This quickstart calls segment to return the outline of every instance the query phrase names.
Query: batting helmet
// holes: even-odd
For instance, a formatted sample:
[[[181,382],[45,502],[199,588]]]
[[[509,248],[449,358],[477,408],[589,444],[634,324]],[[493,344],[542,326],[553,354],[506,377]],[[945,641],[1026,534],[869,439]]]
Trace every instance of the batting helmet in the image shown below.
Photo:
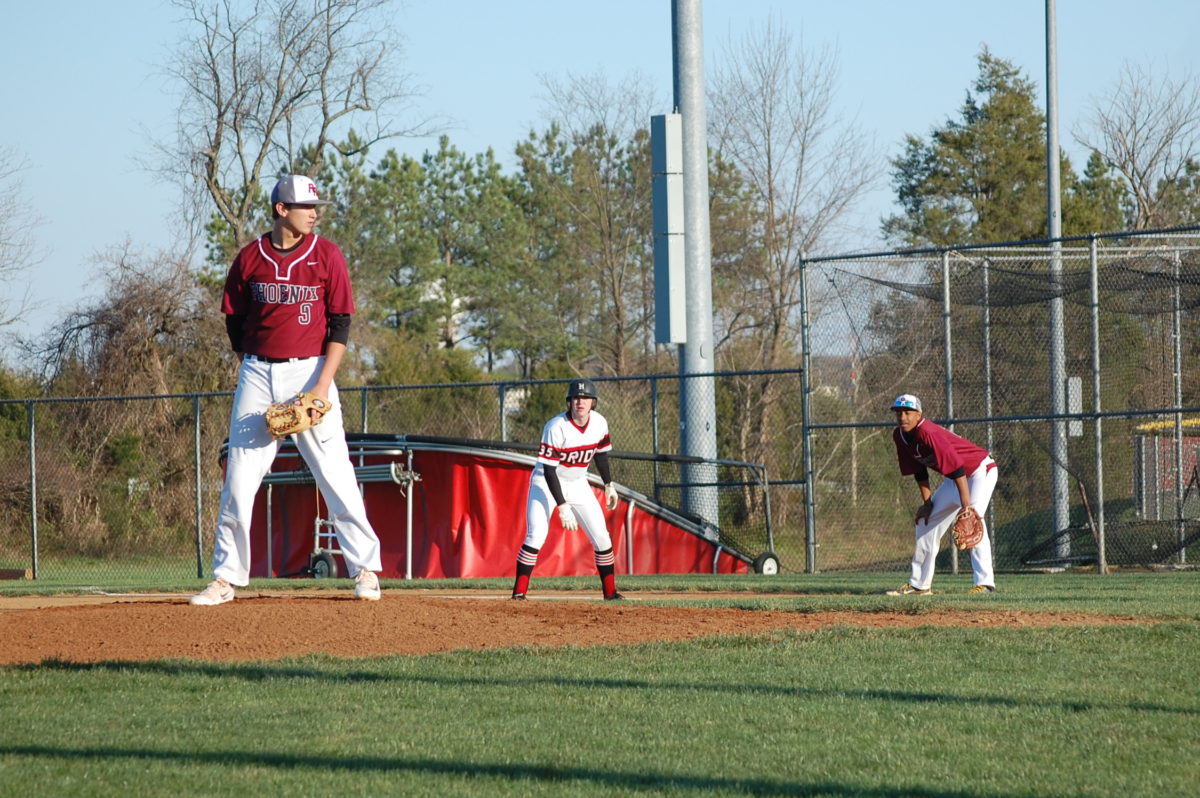
[[[598,399],[598,395],[594,384],[592,380],[585,378],[573,380],[570,384],[566,397],[568,401],[576,397],[584,397]]]

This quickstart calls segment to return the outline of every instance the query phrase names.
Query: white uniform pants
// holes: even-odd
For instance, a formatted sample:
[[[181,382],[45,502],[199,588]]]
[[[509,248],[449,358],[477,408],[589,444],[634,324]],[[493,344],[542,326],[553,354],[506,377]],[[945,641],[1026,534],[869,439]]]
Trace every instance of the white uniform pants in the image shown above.
[[[248,584],[251,559],[250,530],[254,500],[263,479],[275,459],[279,444],[268,432],[263,413],[270,403],[286,400],[314,385],[324,358],[310,358],[281,363],[268,363],[249,356],[243,358],[231,414],[228,461],[220,501],[213,557],[213,574],[239,587]],[[329,398],[334,406],[320,424],[292,437],[314,476],[325,502],[351,576],[361,570],[382,571],[379,541],[368,520],[348,451],[336,386],[331,386]]]
[[[569,482],[560,481],[564,498],[570,505],[580,525],[589,539],[595,551],[605,551],[612,548],[611,538],[607,528],[603,511],[589,482],[585,478]],[[545,543],[548,533],[550,516],[556,509],[555,501],[543,477],[531,477],[527,501],[527,533],[524,543],[529,548],[540,550]]]
[[[931,496],[932,506],[928,519],[917,523],[915,527],[916,542],[911,565],[910,585],[921,590],[930,588],[934,577],[935,563],[943,535],[952,528],[961,507],[957,485],[950,479],[944,479]],[[991,458],[986,458],[967,479],[973,508],[984,518],[998,478],[998,470]],[[970,550],[974,585],[995,586],[990,535],[985,526],[985,534],[981,542]]]

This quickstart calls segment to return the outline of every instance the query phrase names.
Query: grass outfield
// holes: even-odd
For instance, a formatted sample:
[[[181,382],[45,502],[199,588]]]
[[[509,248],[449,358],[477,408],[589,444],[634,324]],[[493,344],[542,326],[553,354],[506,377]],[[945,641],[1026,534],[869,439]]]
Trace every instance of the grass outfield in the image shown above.
[[[635,599],[639,589],[739,591],[738,598],[697,597],[696,604],[805,611],[979,606],[1147,617],[1155,623],[1027,629],[933,628],[883,630],[854,627],[623,647],[505,650],[351,660],[316,657],[236,665],[182,660],[84,665],[59,663],[0,668],[0,795],[142,796],[265,795],[580,795],[740,795],[978,797],[1195,796],[1200,782],[1200,574],[999,575],[1001,593],[966,597],[966,577],[938,577],[938,596],[885,599],[877,591],[904,582],[894,574],[763,577],[635,577],[620,584]],[[388,583],[384,587],[499,587],[500,581]],[[593,580],[535,579],[535,588],[595,590]],[[144,590],[191,590],[188,585],[137,585]],[[29,583],[0,589],[0,596],[29,591]],[[346,589],[347,580],[327,580],[323,587]]]

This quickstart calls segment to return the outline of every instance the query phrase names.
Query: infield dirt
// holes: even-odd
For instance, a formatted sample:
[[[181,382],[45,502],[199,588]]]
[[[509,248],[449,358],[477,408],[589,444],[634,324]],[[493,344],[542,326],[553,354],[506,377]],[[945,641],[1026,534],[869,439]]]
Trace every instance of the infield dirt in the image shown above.
[[[652,605],[643,602],[720,597],[714,594],[639,593],[622,602],[605,602],[577,593],[548,594],[517,603],[502,594],[388,590],[378,602],[357,601],[348,593],[240,593],[236,601],[215,607],[192,607],[186,595],[38,596],[0,599],[0,665],[36,663],[52,659],[71,662],[134,661],[168,658],[226,661],[272,660],[318,652],[347,658],[398,654],[416,655],[461,649],[486,649],[524,645],[551,646],[622,645],[713,636],[758,634],[784,629],[811,630],[841,625],[889,628],[925,626],[1036,627],[1145,623],[1144,619],[1065,613],[1039,613],[983,608],[968,611],[932,609],[913,614],[906,605],[890,612],[795,612]]]

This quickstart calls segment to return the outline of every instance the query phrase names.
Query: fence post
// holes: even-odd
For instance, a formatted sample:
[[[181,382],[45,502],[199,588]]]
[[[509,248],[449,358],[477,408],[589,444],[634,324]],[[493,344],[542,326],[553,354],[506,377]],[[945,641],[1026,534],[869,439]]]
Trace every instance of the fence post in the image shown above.
[[[500,426],[500,439],[503,443],[508,441],[507,417],[505,410],[507,387],[504,383],[498,386],[499,400]]]
[[[982,277],[983,305],[982,312],[983,357],[985,386],[984,395],[984,414],[988,420],[985,427],[986,433],[986,448],[989,453],[994,452],[994,424],[992,420],[993,408],[993,393],[991,349],[990,279],[990,259],[984,256],[981,269]],[[995,538],[995,502],[989,502],[987,527],[992,537],[994,548]]]
[[[1092,356],[1095,467],[1096,479],[1096,507],[1097,570],[1100,575],[1107,574],[1104,505],[1102,422],[1100,351],[1099,318],[1098,267],[1098,240],[1094,234],[1089,238],[1089,264],[1090,268]]]
[[[801,351],[802,357],[801,390],[805,509],[806,573],[816,573],[816,542],[811,403],[811,346],[807,283],[808,275],[807,252],[801,254],[799,265],[800,279]]]
[[[1175,487],[1177,540],[1180,546],[1178,560],[1180,564],[1186,563],[1186,533],[1184,523],[1184,482],[1182,446],[1182,417],[1183,397],[1182,393],[1181,314],[1180,253],[1177,249],[1173,255],[1173,302],[1172,325],[1174,401],[1176,411],[1174,415],[1174,479]]]
[[[650,377],[650,384],[652,415],[652,453],[657,456],[660,452],[659,427],[659,408],[658,381],[657,377]],[[656,459],[653,463],[652,468],[654,479],[654,498],[656,503],[661,503],[660,473],[660,462]]]
[[[31,562],[32,576],[35,581],[39,578],[38,545],[37,480],[36,457],[36,426],[35,415],[36,403],[30,400],[26,405],[27,411],[29,450],[30,484],[31,519]]]
[[[941,256],[943,340],[944,348],[944,381],[945,417],[948,422],[947,427],[953,432],[955,428],[954,417],[953,370],[950,290],[949,263],[950,250],[943,250]],[[956,575],[959,571],[959,555],[957,549],[950,547],[951,572]]]
[[[195,533],[197,573],[197,578],[203,579],[204,575],[202,526],[203,522],[202,499],[203,483],[202,476],[200,395],[193,395],[194,458],[195,488]]]
[[[949,264],[950,250],[943,250],[941,257],[943,338],[944,352],[944,386],[945,416],[949,422],[949,429],[954,430],[953,420],[954,416],[952,339]]]

